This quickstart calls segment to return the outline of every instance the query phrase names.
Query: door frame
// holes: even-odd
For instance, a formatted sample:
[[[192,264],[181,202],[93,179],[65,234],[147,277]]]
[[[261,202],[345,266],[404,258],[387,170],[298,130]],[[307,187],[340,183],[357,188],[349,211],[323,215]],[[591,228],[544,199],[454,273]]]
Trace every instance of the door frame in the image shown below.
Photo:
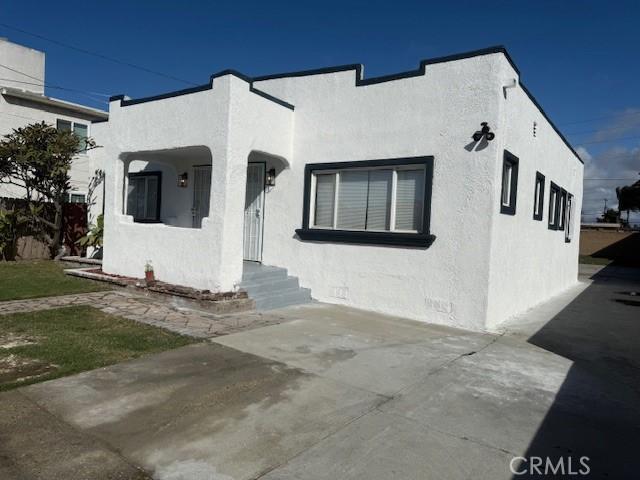
[[[244,230],[244,216],[243,219],[243,261],[249,261],[257,263],[262,263],[264,243],[264,227],[265,221],[266,199],[265,183],[266,179],[266,171],[267,161],[253,161],[251,162],[247,162],[247,168],[251,165],[262,165],[262,179],[263,179],[261,192],[262,200],[262,204],[260,228],[260,248],[258,254],[259,260],[249,260],[244,258],[244,243],[245,239]],[[249,182],[245,181],[245,212],[246,210],[246,189]]]
[[[210,175],[209,180],[209,203],[211,198],[210,196],[211,194],[212,176],[213,172],[212,171],[212,164],[199,164],[197,165],[193,165],[192,168],[193,173],[192,177],[193,187],[192,202],[192,206],[191,211],[194,212],[195,206],[196,195],[195,184],[195,180],[196,170],[200,168],[208,167],[210,171],[209,172]],[[194,225],[195,216],[192,213],[192,228],[196,228]],[[208,218],[208,214],[207,217],[202,218]],[[202,228],[201,226],[197,228]]]

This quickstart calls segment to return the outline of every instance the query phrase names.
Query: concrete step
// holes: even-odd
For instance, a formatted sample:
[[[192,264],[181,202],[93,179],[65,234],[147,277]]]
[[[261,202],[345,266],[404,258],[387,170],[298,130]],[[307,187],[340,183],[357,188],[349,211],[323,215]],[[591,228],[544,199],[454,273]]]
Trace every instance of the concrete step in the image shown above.
[[[293,289],[299,289],[298,277],[288,276],[284,278],[277,278],[259,279],[259,281],[242,282],[241,287],[245,290],[252,296],[260,296],[265,293],[271,293],[284,290]]]
[[[256,310],[269,310],[286,306],[307,303],[312,300],[310,290],[305,288],[300,288],[298,278],[288,275],[287,269],[271,266],[266,266],[259,264],[245,261],[242,280],[240,287],[247,292],[248,296],[255,301]]]
[[[254,299],[257,310],[269,310],[288,306],[308,303],[312,301],[310,289],[302,288],[298,288],[300,289],[280,292],[276,295],[260,297],[261,298]]]
[[[263,283],[280,279],[283,279],[287,277],[287,270],[283,268],[268,266],[264,266],[260,268],[251,267],[250,269],[245,268],[243,272],[242,283]]]

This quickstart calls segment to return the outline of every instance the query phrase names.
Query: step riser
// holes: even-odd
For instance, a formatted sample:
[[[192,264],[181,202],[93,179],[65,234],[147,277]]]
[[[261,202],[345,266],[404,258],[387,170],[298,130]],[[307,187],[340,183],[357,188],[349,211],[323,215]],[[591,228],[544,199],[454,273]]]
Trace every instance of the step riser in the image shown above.
[[[293,289],[299,289],[298,279],[295,277],[289,277],[283,280],[275,280],[270,282],[250,283],[244,283],[240,285],[250,296],[255,297],[262,296],[270,293]]]
[[[253,265],[252,263],[243,273],[242,281],[239,287],[246,291],[251,299],[255,301],[256,310],[268,310],[307,303],[312,301],[310,289],[300,288],[298,278],[289,276],[287,269],[277,267]]]

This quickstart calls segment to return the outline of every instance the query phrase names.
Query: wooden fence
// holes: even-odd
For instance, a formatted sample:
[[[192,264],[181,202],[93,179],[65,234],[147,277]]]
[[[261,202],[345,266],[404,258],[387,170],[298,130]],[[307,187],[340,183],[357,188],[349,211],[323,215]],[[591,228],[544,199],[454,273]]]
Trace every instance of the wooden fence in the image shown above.
[[[87,204],[81,203],[65,203],[63,206],[63,244],[69,255],[84,255],[84,250],[77,245],[76,241],[84,235],[87,231],[87,213],[88,209]],[[47,244],[31,235],[27,235],[18,239],[17,246],[17,259],[21,260],[44,259],[50,258],[50,253]],[[23,208],[27,206],[27,202],[23,199],[0,197],[0,209],[9,210],[15,208]],[[45,204],[43,216],[49,221],[53,221],[55,216],[54,210],[52,204]]]

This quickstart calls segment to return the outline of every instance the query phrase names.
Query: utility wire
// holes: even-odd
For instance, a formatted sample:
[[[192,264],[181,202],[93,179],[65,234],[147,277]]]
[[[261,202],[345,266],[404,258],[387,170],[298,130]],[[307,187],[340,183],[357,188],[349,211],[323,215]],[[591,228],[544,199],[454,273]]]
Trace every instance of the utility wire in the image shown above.
[[[19,81],[7,78],[0,78],[0,81],[5,81],[23,84],[35,86],[39,86],[44,87],[51,89],[56,89],[76,93],[87,97],[97,102],[108,104],[108,101],[104,100],[104,98],[97,98],[102,97],[108,98],[109,96],[104,94],[87,92],[79,90],[63,87],[46,84],[42,84],[30,82]]]
[[[197,83],[160,72],[138,65],[112,57],[85,49],[31,32],[0,22],[0,26],[53,43],[59,46],[115,63],[139,70],[176,81],[196,86]]]
[[[608,115],[599,117],[595,117],[590,119],[585,119],[577,121],[569,122],[562,123],[558,124],[559,126],[574,125],[574,124],[587,123],[594,121],[612,118],[616,118],[621,117],[632,115],[640,115],[640,110],[635,112],[631,112]]]
[[[44,80],[33,76],[24,72],[18,70],[8,66],[0,64],[0,66],[6,69],[25,76],[29,78],[43,82]]]
[[[623,137],[611,140],[589,141],[591,142],[580,142],[579,141],[578,146],[583,145],[593,144],[604,143],[608,143],[627,140],[639,139],[640,137],[640,136],[633,136],[631,137]]]

